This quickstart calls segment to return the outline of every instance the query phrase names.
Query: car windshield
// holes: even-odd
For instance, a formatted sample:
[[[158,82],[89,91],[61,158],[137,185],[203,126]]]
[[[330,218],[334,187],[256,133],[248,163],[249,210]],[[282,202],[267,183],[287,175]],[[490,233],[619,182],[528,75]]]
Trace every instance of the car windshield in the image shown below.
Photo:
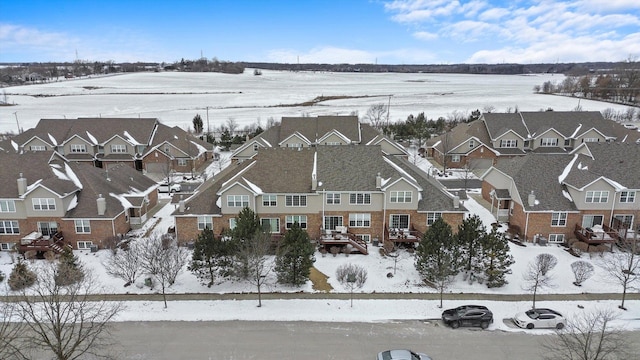
[[[537,319],[540,315],[539,313],[534,310],[530,310],[526,312],[526,314],[527,316],[533,319]]]

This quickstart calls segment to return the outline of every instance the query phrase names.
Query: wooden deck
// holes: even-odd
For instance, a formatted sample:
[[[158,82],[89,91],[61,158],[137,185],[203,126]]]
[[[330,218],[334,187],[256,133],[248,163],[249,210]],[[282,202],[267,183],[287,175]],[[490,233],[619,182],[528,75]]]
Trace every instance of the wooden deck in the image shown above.
[[[586,243],[590,245],[607,244],[612,244],[618,241],[619,237],[617,232],[613,229],[606,225],[602,225],[602,231],[597,231],[596,229],[588,228],[584,228],[577,223],[575,227],[574,233],[579,240]]]
[[[52,251],[59,254],[63,252],[65,247],[72,249],[71,245],[67,244],[64,239],[62,232],[57,232],[50,236],[43,236],[41,233],[34,232],[22,238],[18,248],[19,252],[23,254],[28,251],[33,251],[41,253]]]
[[[347,232],[341,232],[331,231],[330,233],[326,233],[321,236],[318,240],[319,244],[326,248],[333,246],[337,246],[343,247],[351,244],[353,250],[361,253],[368,256],[368,244],[363,240],[357,237],[355,234]]]

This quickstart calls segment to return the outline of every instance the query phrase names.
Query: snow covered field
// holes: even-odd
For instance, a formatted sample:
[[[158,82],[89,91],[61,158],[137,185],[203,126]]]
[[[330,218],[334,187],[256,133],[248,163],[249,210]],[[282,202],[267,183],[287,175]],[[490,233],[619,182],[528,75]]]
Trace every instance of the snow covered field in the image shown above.
[[[373,322],[406,319],[434,319],[440,316],[439,300],[355,300],[352,308],[347,300],[263,300],[263,307],[257,308],[257,300],[191,301],[171,301],[166,309],[161,301],[130,301],[126,303],[126,308],[118,317],[118,321],[200,321],[211,320],[330,321],[356,321]],[[595,274],[580,287],[573,286],[574,279],[570,264],[577,259],[558,246],[541,246],[528,244],[527,248],[511,245],[511,252],[516,261],[512,267],[512,273],[507,276],[508,285],[497,289],[488,289],[486,285],[462,281],[461,275],[447,291],[451,293],[513,294],[527,294],[522,288],[522,276],[530,260],[538,254],[545,252],[555,255],[559,261],[553,272],[555,287],[539,290],[539,294],[619,293],[622,288],[607,277],[600,265],[600,256],[583,255],[582,260],[591,262],[595,268]],[[357,292],[368,293],[436,293],[434,289],[423,286],[414,266],[414,256],[402,250],[394,269],[394,260],[379,254],[375,247],[371,247],[370,255],[322,255],[317,253],[315,267],[329,277],[328,282],[338,294],[349,292],[334,279],[337,266],[349,262],[364,266],[368,272],[367,283]],[[626,301],[628,311],[617,310],[620,300],[605,301],[537,301],[538,307],[551,307],[570,317],[577,312],[606,308],[617,312],[619,316],[616,324],[631,330],[640,328],[640,301]],[[124,281],[107,275],[101,261],[108,255],[107,249],[96,252],[75,251],[86,268],[95,274],[105,293],[153,294],[158,292],[143,285],[143,277],[139,278],[135,285],[124,288]],[[185,269],[172,287],[168,289],[167,293],[231,293],[256,292],[255,287],[245,282],[225,281],[209,288],[200,284],[197,278]],[[471,301],[488,306],[494,313],[495,320],[489,329],[509,331],[524,331],[513,327],[501,321],[531,307],[531,302],[482,301]],[[140,232],[153,226],[157,229],[165,229],[174,224],[170,215],[176,205],[168,204],[159,211]],[[294,288],[277,284],[273,273],[268,276],[269,283],[263,291],[268,292],[315,292],[310,282],[303,286]],[[495,221],[489,212],[471,197],[464,204],[473,214],[478,214],[486,226]],[[7,252],[0,252],[0,270],[8,275],[12,269],[11,258]],[[426,170],[432,165],[422,158],[415,158],[416,165]],[[470,302],[445,300],[444,307],[453,307]],[[0,293],[11,293],[2,283]],[[536,330],[531,333],[547,333],[551,330]],[[37,260],[32,265],[37,266]]]
[[[364,116],[371,105],[383,103],[390,106],[390,121],[406,119],[408,115],[425,112],[427,118],[434,119],[458,111],[466,113],[492,105],[497,113],[517,108],[523,111],[536,111],[550,107],[558,111],[573,110],[578,104],[578,99],[565,97],[534,94],[533,87],[546,81],[561,82],[564,76],[548,74],[523,75],[413,74],[383,73],[343,73],[264,71],[262,76],[255,76],[250,68],[244,74],[236,75],[213,73],[179,73],[171,72],[122,74],[111,76],[66,80],[51,83],[3,88],[8,102],[16,106],[0,106],[0,132],[17,131],[16,118],[23,129],[33,127],[41,118],[112,117],[157,117],[166,125],[183,127],[191,126],[193,117],[199,113],[205,122],[208,109],[210,127],[214,128],[233,118],[241,127],[260,120],[264,126],[269,117],[278,120],[284,116],[348,115],[354,113]],[[580,104],[583,110],[624,109],[624,106],[581,99]],[[350,98],[319,102],[313,106],[294,106],[321,96],[346,96]]]

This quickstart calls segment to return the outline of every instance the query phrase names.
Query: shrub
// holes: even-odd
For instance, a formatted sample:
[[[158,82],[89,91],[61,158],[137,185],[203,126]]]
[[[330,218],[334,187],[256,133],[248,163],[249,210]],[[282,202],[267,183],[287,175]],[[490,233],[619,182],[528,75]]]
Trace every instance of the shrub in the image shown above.
[[[330,252],[334,257],[337,256],[338,252],[339,254],[341,250],[341,248],[337,246],[333,246],[330,248]]]
[[[30,270],[28,268],[26,264],[19,260],[15,265],[9,277],[8,283],[11,290],[15,291],[30,287],[34,284],[37,278],[36,274]]]
[[[7,277],[6,276],[1,270],[0,273],[0,282],[5,281],[3,280]]]

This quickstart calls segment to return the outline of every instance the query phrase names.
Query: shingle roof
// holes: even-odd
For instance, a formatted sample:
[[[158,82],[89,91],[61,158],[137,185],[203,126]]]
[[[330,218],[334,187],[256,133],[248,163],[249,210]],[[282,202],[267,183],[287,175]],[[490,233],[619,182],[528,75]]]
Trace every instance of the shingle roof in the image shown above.
[[[513,178],[520,198],[526,211],[576,211],[575,204],[563,195],[563,188],[558,179],[566,167],[572,160],[572,156],[562,155],[554,155],[534,154],[532,153],[525,156],[516,158],[505,158],[499,159],[495,167]],[[537,204],[533,206],[529,206],[528,201],[528,195],[533,191],[537,200]]]
[[[120,198],[128,198],[134,201],[130,204],[135,206],[136,199],[142,198],[151,191],[155,191],[156,183],[129,165],[121,164],[104,169],[75,163],[68,163],[84,186],[77,196],[78,202],[77,206],[67,213],[65,217],[72,218],[113,218],[124,210],[123,204]],[[96,200],[100,193],[105,198],[107,206],[105,215],[99,216],[97,212]]]
[[[315,148],[269,148],[267,149],[260,149],[254,158],[255,164],[242,174],[237,180],[248,185],[247,180],[259,187],[265,193],[307,193],[311,191],[311,183],[314,160]]]
[[[624,187],[631,189],[640,189],[640,145],[633,143],[615,143],[590,143],[585,145],[593,157],[582,155],[575,161],[571,170],[565,179],[566,183],[577,188],[581,188],[601,177],[607,178]]]
[[[359,143],[361,141],[359,120],[357,116],[319,116],[317,117],[283,117],[281,121],[280,130],[280,135],[279,140],[281,141],[285,139],[296,132],[301,134],[314,143],[321,137],[327,133],[335,129],[352,141]]]
[[[208,151],[212,151],[213,145],[194,136],[179,127],[170,127],[159,123],[157,127],[150,146],[152,146],[146,150],[149,152],[152,148],[165,142],[171,143],[172,145],[186,153],[191,157],[197,157],[201,152],[202,148]]]
[[[52,157],[56,157],[55,153],[51,151],[46,151],[15,153],[12,148],[12,151],[0,153],[0,184],[0,198],[18,198],[18,189],[17,180],[22,173],[28,185],[32,185],[37,182],[60,195],[69,194],[79,189],[71,180],[64,180],[57,176],[49,162]],[[59,171],[64,172],[64,168],[60,166]]]
[[[524,125],[521,113],[486,113],[482,115],[481,119],[485,124],[488,134],[491,139],[496,139],[510,130],[512,130],[517,134],[526,139],[528,134],[527,127]]]
[[[490,139],[484,124],[482,121],[471,121],[473,122],[459,124],[448,132],[433,138],[433,139],[428,142],[430,144],[436,149],[442,153],[445,153],[445,146],[448,147],[447,153],[463,154],[469,151],[469,148],[454,150],[457,147],[473,137],[477,138],[480,142],[492,149],[491,139]],[[432,145],[437,143],[437,145]]]

